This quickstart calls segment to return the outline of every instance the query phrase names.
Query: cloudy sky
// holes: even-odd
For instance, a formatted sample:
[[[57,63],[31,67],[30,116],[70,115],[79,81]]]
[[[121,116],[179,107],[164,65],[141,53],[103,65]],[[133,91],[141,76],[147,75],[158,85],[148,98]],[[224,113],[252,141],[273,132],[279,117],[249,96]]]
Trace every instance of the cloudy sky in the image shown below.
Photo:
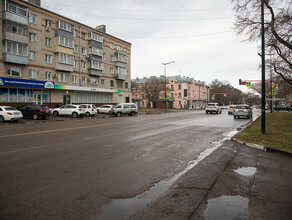
[[[238,85],[238,79],[249,80],[261,79],[261,72],[259,68],[260,59],[258,55],[260,42],[254,43],[244,42],[245,36],[238,36],[233,29],[233,23],[235,19],[230,0],[113,0],[42,0],[42,7],[58,13],[92,27],[105,23],[108,33],[132,43],[132,53],[131,78],[164,75],[164,66],[160,63],[175,61],[175,63],[167,65],[167,76],[178,75],[192,77],[198,80],[204,81],[208,84],[215,79],[228,81],[235,87],[245,91],[250,91],[243,86]]]

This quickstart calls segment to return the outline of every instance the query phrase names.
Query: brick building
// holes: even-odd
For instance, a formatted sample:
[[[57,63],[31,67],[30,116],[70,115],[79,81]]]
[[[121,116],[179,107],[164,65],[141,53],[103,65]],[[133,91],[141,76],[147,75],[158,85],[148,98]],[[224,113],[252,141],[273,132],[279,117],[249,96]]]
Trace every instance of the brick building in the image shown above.
[[[166,77],[166,82],[167,104],[168,108],[190,108],[194,109],[201,108],[205,108],[209,100],[209,88],[204,81],[194,80],[193,78],[177,76]],[[164,108],[165,104],[165,80],[164,76],[155,78],[162,84],[159,99],[154,102],[152,100],[149,105],[145,92],[145,87],[146,83],[150,81],[154,77],[139,79],[132,80],[133,85],[132,92],[133,102],[137,103],[139,107]]]
[[[127,102],[131,101],[131,72],[130,68],[131,44],[114,36],[107,34],[105,25],[101,25],[96,28],[93,28],[48,10],[42,8],[40,0],[23,1],[19,0],[3,0],[0,5],[1,15],[1,21],[0,25],[2,32],[0,39],[2,43],[0,54],[0,104],[16,106],[26,103],[39,103],[54,107],[61,104],[74,103],[92,103],[97,104]]]

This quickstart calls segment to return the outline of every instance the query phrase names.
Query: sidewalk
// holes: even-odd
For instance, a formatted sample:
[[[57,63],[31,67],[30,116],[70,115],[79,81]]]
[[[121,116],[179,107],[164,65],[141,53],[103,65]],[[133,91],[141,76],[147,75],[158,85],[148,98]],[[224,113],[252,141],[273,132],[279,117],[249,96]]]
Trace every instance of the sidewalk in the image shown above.
[[[291,157],[287,157],[280,154],[271,153],[247,147],[234,141],[226,141],[224,144],[191,170],[183,175],[172,187],[168,192],[142,210],[133,215],[128,219],[216,219],[292,219],[292,162]]]

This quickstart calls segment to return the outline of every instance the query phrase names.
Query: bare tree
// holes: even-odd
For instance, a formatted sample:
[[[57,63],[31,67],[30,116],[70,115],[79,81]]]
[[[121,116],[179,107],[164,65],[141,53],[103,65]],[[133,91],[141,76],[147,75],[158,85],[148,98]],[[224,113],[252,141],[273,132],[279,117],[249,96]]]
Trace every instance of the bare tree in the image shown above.
[[[292,87],[292,37],[292,33],[291,29],[292,25],[292,0],[263,0],[265,7],[265,19],[266,47],[270,54],[274,54],[271,61],[272,68],[274,72],[281,77]],[[231,0],[234,5],[234,9],[236,12],[236,17],[235,28],[238,34],[242,34],[247,36],[247,40],[254,41],[260,39],[261,33],[261,22],[260,15],[261,0]]]
[[[144,90],[145,96],[147,100],[147,105],[149,109],[151,105],[151,102],[157,102],[159,99],[160,94],[163,89],[164,89],[164,85],[160,78],[153,77],[149,77],[151,78],[147,79],[142,87],[142,90]]]

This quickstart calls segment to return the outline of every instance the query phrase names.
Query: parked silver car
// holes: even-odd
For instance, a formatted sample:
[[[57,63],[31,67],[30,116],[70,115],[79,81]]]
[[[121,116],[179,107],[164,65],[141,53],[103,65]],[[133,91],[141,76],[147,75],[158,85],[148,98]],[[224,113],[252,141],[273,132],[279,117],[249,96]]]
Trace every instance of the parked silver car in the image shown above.
[[[61,115],[68,116],[72,116],[74,118],[81,117],[85,115],[85,109],[81,106],[83,105],[75,105],[67,104],[69,105],[64,105],[59,108],[56,108],[52,110],[53,116],[57,117],[57,116]]]
[[[138,108],[136,104],[134,103],[121,103],[113,107],[112,112],[112,114],[116,115],[118,117],[122,115],[122,114],[126,114],[134,116],[135,115],[138,113]]]
[[[251,107],[248,105],[237,105],[235,108],[234,115],[234,119],[242,117],[252,118],[253,113]]]

